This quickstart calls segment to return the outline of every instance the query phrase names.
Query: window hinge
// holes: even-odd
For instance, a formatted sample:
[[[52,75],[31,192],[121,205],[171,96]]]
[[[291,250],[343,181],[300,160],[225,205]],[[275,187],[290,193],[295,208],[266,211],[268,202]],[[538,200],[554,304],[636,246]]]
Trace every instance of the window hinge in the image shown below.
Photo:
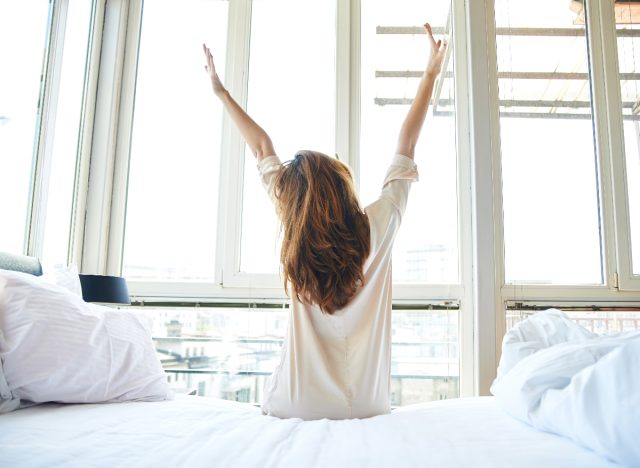
[[[613,288],[617,290],[619,290],[619,277],[618,272],[614,272],[613,275]]]

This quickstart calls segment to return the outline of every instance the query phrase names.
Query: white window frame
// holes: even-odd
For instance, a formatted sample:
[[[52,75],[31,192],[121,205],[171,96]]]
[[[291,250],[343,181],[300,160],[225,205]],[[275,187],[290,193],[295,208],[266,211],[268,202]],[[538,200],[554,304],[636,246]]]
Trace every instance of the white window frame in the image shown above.
[[[246,145],[241,135],[225,111],[223,119],[222,144],[222,154],[231,156],[223,159],[221,166],[219,201],[219,220],[225,220],[219,223],[217,252],[218,264],[222,266],[218,271],[221,287],[225,289],[232,288],[247,288],[251,290],[255,284],[260,287],[273,288],[283,287],[277,275],[240,273],[243,198],[244,190],[244,172],[256,169],[244,167]],[[227,43],[227,60],[225,83],[231,94],[243,109],[247,108],[249,76],[251,24],[252,18],[252,0],[230,1]]]
[[[118,203],[124,193],[116,193],[115,189],[122,189],[123,180],[126,188],[126,172],[119,160],[123,159],[117,151],[118,144],[129,135],[121,132],[122,128],[119,124],[124,112],[120,112],[120,106],[126,106],[128,97],[126,83],[123,79],[126,40],[130,33],[127,29],[128,19],[131,11],[135,11],[136,2],[123,0],[102,0],[103,2],[97,12],[102,25],[101,32],[93,43],[91,52],[92,56],[100,55],[97,68],[91,68],[91,80],[98,80],[93,107],[93,125],[91,136],[86,144],[90,146],[88,161],[84,161],[81,183],[86,189],[86,198],[81,201],[85,209],[83,227],[75,232],[83,236],[78,242],[76,250],[79,260],[81,272],[86,274],[111,275],[119,275],[122,246],[115,243],[110,243],[110,239],[117,238],[119,229],[124,226]]]
[[[610,301],[631,302],[640,300],[637,293],[640,288],[640,277],[634,278],[631,272],[630,232],[626,199],[626,182],[624,160],[624,146],[622,130],[622,115],[615,35],[615,19],[613,13],[613,3],[606,0],[587,0],[587,10],[587,40],[589,45],[590,77],[598,169],[598,188],[601,222],[603,285],[552,285],[506,284],[502,275],[502,298],[506,301],[551,301],[555,299],[577,303]],[[503,233],[502,218],[497,222],[498,232]],[[499,330],[500,337],[505,330]],[[617,154],[618,158],[611,157]]]
[[[34,144],[34,156],[26,231],[26,239],[24,253],[31,256],[42,258],[48,205],[47,201],[51,176],[51,169],[58,104],[67,19],[69,8],[69,0],[51,0],[49,7],[48,29],[45,49],[46,55],[43,66],[38,119],[36,123],[37,129]],[[83,228],[83,221],[79,215],[87,192],[83,191],[82,174],[86,172],[86,160],[87,148],[82,144],[92,128],[84,123],[86,119],[91,119],[91,81],[90,65],[95,62],[88,57],[87,66],[83,83],[85,87],[81,105],[83,118],[79,134],[78,149],[76,156],[76,167],[72,197],[73,207],[71,213],[66,259],[68,263],[77,263],[78,234]],[[99,16],[97,0],[92,0],[92,16],[89,31],[89,51],[93,50],[93,40],[97,29],[95,19]]]
[[[467,41],[468,80],[469,88],[471,191],[471,241],[473,245],[470,257],[472,265],[468,280],[469,290],[468,296],[473,309],[473,354],[475,375],[473,395],[488,395],[490,386],[495,376],[499,355],[499,336],[504,327],[500,292],[500,286],[504,283],[503,260],[502,218],[498,214],[502,212],[500,141],[495,32],[495,17],[493,0],[481,2],[467,1],[467,18],[469,30]]]
[[[603,143],[609,169],[607,181],[611,192],[609,204],[612,214],[608,220],[615,234],[612,234],[613,246],[609,252],[612,262],[610,281],[612,287],[624,291],[640,291],[640,275],[633,273],[630,216],[628,198],[622,104],[617,47],[617,35],[613,2],[601,0],[592,0],[588,5],[588,12],[591,19],[589,23],[592,29],[591,41],[594,58],[593,66],[600,75],[601,91],[605,98],[602,104],[603,110],[603,133],[609,137]]]
[[[35,148],[30,197],[28,207],[26,254],[41,257],[43,248],[47,206],[47,197],[51,168],[53,138],[55,127],[57,99],[62,67],[58,65],[61,61],[64,42],[65,24],[68,8],[68,2],[51,2],[49,8],[48,32],[45,51],[46,55],[41,77],[42,84],[40,92],[36,139],[34,143]]]
[[[103,27],[105,15],[105,2],[101,0],[93,0],[93,14],[91,21],[85,77],[85,91],[81,111],[81,125],[79,133],[78,151],[72,213],[69,252],[69,262],[81,267],[83,258],[85,226],[87,207],[92,141],[94,133],[94,122],[96,114],[96,105],[98,89],[98,80],[100,65],[100,54],[103,35]]]
[[[352,168],[357,186],[360,178],[359,143],[360,133],[360,18],[361,0],[352,0],[348,2],[337,2],[336,19],[336,139],[335,147],[341,156]],[[282,281],[279,275],[269,274],[247,274],[239,271],[240,256],[242,203],[242,184],[233,184],[233,193],[222,185],[219,197],[226,200],[219,210],[227,210],[223,232],[219,232],[219,239],[226,244],[221,274],[221,286],[226,290],[233,288],[244,288],[252,291],[257,287],[282,289]],[[248,79],[249,45],[248,39],[251,25],[250,11],[251,0],[239,0],[245,6],[239,13],[247,15],[244,21],[236,19],[229,13],[234,23],[230,24],[229,49],[228,57],[235,57],[235,61],[228,69],[226,80],[230,85],[239,84],[231,91],[242,107],[246,106]],[[420,286],[405,284],[394,285],[394,298],[425,300],[431,299],[458,300],[461,296],[462,288],[461,284]],[[244,142],[233,128],[232,144],[226,147],[222,154],[237,154],[227,168],[223,167],[220,174],[229,174],[229,181],[243,180],[244,170],[253,168],[244,168]],[[223,138],[232,133],[225,127]],[[462,254],[459,267],[462,273]]]
[[[92,206],[87,208],[87,217],[92,219],[92,232],[84,233],[83,270],[101,274],[120,275],[122,271],[129,162],[132,131],[138,53],[142,21],[143,0],[107,0],[101,60],[109,63],[101,82],[96,108],[96,127],[91,165],[96,174],[89,189]],[[245,143],[226,113],[223,118],[221,150],[221,173],[220,182],[216,262],[214,282],[164,281],[135,280],[129,282],[130,294],[136,298],[161,298],[167,300],[194,298],[222,302],[229,299],[257,301],[287,299],[280,284],[270,284],[260,278],[254,283],[252,278],[245,284],[233,285],[234,277],[223,272],[233,271],[234,257],[239,258],[242,191],[242,185],[232,181],[243,180]],[[229,90],[242,107],[246,106],[248,78],[249,37],[251,0],[229,0],[229,18],[225,82]]]

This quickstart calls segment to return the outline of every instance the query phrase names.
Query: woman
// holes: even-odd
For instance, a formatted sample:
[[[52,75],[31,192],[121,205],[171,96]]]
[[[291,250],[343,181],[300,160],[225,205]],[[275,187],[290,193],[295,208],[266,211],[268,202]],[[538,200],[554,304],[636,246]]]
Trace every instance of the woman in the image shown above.
[[[415,98],[401,127],[396,153],[387,172],[380,197],[363,210],[360,206],[349,168],[339,161],[317,152],[300,150],[292,161],[281,165],[268,134],[249,117],[229,94],[218,77],[210,50],[203,45],[212,88],[255,155],[262,182],[275,204],[283,229],[281,257],[285,287],[291,298],[291,316],[280,363],[265,385],[262,407],[263,413],[279,417],[298,417],[306,420],[325,418],[336,419],[363,418],[388,413],[390,408],[391,318],[391,254],[394,239],[405,210],[410,184],[417,179],[414,151],[428,108],[436,78],[441,70],[446,44],[434,38],[429,24],[424,24],[432,51]]]

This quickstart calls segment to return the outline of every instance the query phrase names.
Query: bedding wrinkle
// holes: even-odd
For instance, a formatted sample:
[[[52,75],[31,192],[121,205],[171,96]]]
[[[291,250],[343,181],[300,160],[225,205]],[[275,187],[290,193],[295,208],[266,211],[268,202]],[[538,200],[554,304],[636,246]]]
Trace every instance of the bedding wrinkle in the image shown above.
[[[318,435],[314,435],[314,439],[318,442],[310,445],[313,449],[309,457],[315,461],[314,465],[319,468],[323,468],[329,464],[326,459],[326,455],[330,448],[330,442],[336,438],[331,436],[331,434],[335,433],[335,425],[331,424],[331,421],[327,420],[321,420],[324,424],[320,428],[320,438]]]
[[[184,458],[180,457],[176,463],[182,466],[202,466],[208,461],[216,466],[223,466],[234,467],[237,460],[241,459],[247,448],[233,441],[243,440],[253,441],[260,437],[260,426],[256,424],[255,418],[248,413],[238,415],[230,411],[223,414],[217,415],[212,418],[200,418],[197,423],[196,430],[189,431],[189,438],[192,442],[187,446],[195,446],[196,450],[185,451]],[[211,457],[211,448],[217,448],[215,457]],[[212,425],[212,420],[216,422]],[[212,431],[212,426],[216,429]]]
[[[284,437],[274,446],[272,452],[266,461],[264,467],[277,467],[286,455],[291,450],[295,433],[300,429],[300,421],[296,418],[291,418],[287,421],[291,427]]]
[[[107,400],[110,393],[111,393],[110,384],[113,378],[114,372],[113,365],[114,367],[114,354],[113,339],[110,335],[106,335],[108,336],[107,344],[108,350],[108,361],[107,366],[109,378],[104,382],[104,390],[102,399]],[[103,330],[105,333],[106,331],[104,328]]]
[[[503,359],[509,362],[498,375],[490,388],[505,412],[537,429],[560,435],[584,447],[625,466],[640,466],[640,371],[640,331],[598,335],[580,331],[577,325],[559,310],[551,309],[536,313],[507,333],[503,342]],[[524,356],[521,352],[521,343],[538,343],[537,350]],[[540,336],[541,332],[549,336]]]

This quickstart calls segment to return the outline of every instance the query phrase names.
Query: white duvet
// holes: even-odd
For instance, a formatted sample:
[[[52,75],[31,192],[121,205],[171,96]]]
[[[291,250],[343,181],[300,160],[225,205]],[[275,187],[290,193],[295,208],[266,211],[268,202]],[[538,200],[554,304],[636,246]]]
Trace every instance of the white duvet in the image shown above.
[[[538,313],[515,326],[504,338],[498,375],[491,388],[501,406],[511,415],[541,430],[559,434],[610,459],[627,466],[640,466],[640,331],[627,332],[608,335],[596,335],[573,322],[562,312],[555,308]]]
[[[101,404],[44,404],[0,415],[0,468],[320,468],[615,468],[619,466],[563,437],[537,430],[511,417],[502,411],[493,397],[464,398],[438,401],[401,407],[391,413],[366,419],[305,421],[296,418],[284,419],[262,415],[260,409],[249,404],[195,396],[177,395],[176,399],[157,402],[132,402]]]

